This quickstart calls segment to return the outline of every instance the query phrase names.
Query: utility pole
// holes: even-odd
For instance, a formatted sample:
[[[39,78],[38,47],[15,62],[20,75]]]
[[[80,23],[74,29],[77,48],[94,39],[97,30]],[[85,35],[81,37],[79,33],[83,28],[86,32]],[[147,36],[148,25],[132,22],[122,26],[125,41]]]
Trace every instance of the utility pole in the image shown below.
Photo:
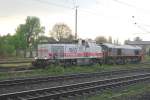
[[[77,0],[73,0],[73,2],[75,10],[75,40],[77,40],[78,34],[77,35],[78,29],[77,31],[78,18],[78,8],[79,6],[77,4]]]
[[[75,6],[75,40],[77,40],[77,26],[78,22],[77,24],[78,17],[77,19],[78,13],[78,6]]]

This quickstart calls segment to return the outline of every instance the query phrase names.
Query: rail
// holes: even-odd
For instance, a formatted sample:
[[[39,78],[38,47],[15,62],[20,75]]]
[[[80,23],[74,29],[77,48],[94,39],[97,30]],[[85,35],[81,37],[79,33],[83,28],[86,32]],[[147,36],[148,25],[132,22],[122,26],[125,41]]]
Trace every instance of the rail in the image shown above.
[[[140,82],[147,81],[150,79],[150,73],[145,73],[147,74],[141,74],[137,75],[127,76],[117,78],[113,78],[109,79],[101,80],[96,81],[88,82],[81,83],[68,85],[55,87],[49,88],[40,89],[25,91],[13,93],[6,94],[0,95],[0,99],[5,100],[24,100],[22,99],[29,100],[47,100],[51,99],[55,100],[59,100],[63,97],[67,98],[69,96],[81,95],[85,93],[90,93],[92,91],[101,91],[105,89],[119,87],[128,85]]]

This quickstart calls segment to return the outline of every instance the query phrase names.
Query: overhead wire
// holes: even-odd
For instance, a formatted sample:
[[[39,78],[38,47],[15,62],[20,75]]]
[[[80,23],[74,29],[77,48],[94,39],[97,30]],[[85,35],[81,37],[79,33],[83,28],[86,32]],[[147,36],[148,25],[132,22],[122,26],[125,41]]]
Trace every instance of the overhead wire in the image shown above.
[[[61,7],[68,9],[74,10],[75,8],[76,5],[77,7],[77,0],[72,0],[73,5],[74,7],[64,5],[52,2],[51,2],[44,0],[35,0],[33,1],[37,1],[37,2],[45,4],[54,6],[59,7],[63,8]],[[102,16],[106,17],[104,14],[100,13],[87,10],[86,10],[82,8],[79,9],[79,10],[82,14],[82,12],[89,13],[96,16]],[[119,3],[130,7],[137,8],[136,6],[120,0],[112,0]],[[138,26],[139,28],[142,26]],[[111,16],[110,16],[111,18],[113,17]],[[116,15],[115,17],[117,17]],[[108,16],[107,15],[107,17],[108,17]],[[141,29],[142,29],[142,28],[141,27]]]
[[[72,0],[73,2],[74,9],[77,5],[77,1],[76,0]]]
[[[51,2],[44,0],[32,0],[34,1],[38,1],[36,2],[42,3],[48,5],[56,6],[57,7],[64,8],[72,10],[74,10],[76,5],[77,6],[79,7],[78,3],[77,5],[77,0],[72,0],[72,3],[74,7],[70,6],[66,6],[61,4],[56,4],[58,3]],[[84,14],[82,12],[91,14],[95,16],[100,17],[101,16],[102,18],[102,16],[106,18],[106,17],[110,17],[109,18],[111,17],[112,18],[116,17],[114,18],[117,18],[117,16],[112,16],[104,15],[103,13],[95,12],[92,10],[88,10],[80,7],[78,12]]]
[[[55,3],[53,2],[51,2],[43,0],[35,0],[33,1],[37,1],[37,2],[45,4],[54,6],[63,8],[68,9],[74,10],[77,5],[77,1],[76,0],[72,0],[72,3],[74,7],[64,5]],[[130,7],[130,8],[139,9],[143,10],[143,9],[136,6],[132,4],[119,0],[112,0],[120,4]],[[104,15],[100,13],[87,10],[86,10],[82,8],[79,9],[81,10],[79,11],[88,13],[98,16],[102,15],[100,16],[104,16]],[[149,31],[145,28],[142,26],[138,24],[140,23],[136,24],[137,28],[138,28],[143,31],[145,32],[142,33],[138,33],[141,34],[150,33],[150,31]]]
[[[135,33],[138,34],[143,34],[150,33],[149,29],[148,31],[145,27],[142,26],[145,26],[150,27],[150,25],[143,24],[143,25],[139,23],[134,22],[136,23],[133,24],[137,26],[136,27],[145,32],[143,33]],[[131,7],[137,9],[144,10],[146,9],[141,8],[129,3],[119,0],[112,0],[118,3],[126,6]]]
[[[58,3],[51,2],[44,0],[32,0],[43,4],[45,4],[53,6],[62,8],[69,9],[73,10],[73,7],[67,6],[60,4],[56,4]],[[0,16],[0,18],[6,18],[11,16]],[[17,19],[19,18],[17,17],[13,17]]]
[[[139,24],[146,27],[150,27],[150,25],[142,23]]]
[[[149,12],[150,10],[150,9],[147,9],[136,6],[136,5],[125,2],[122,0],[111,0],[122,5],[132,8],[137,9],[139,12],[139,10]]]
[[[62,5],[63,4],[59,4],[52,2],[51,2],[44,0],[32,0],[34,1],[38,1],[36,2],[42,3],[48,5],[50,5],[63,8],[74,10],[76,5],[77,5],[77,0],[72,0],[72,5],[73,3],[74,7]],[[87,15],[84,13],[92,14],[89,16],[94,16],[92,15],[99,17],[101,16],[102,18],[102,16],[106,18],[107,17],[111,18],[109,17],[113,18],[117,18],[117,16],[112,16],[104,15],[103,13],[95,12],[85,9],[84,9],[80,7],[79,10],[80,15],[82,12],[82,16],[83,14]],[[74,15],[71,15],[75,13],[73,13],[69,15],[72,16]],[[114,0],[117,1],[119,0]],[[124,2],[124,4],[125,4],[125,3]],[[128,3],[128,5],[129,5],[129,4]],[[131,5],[130,4],[130,6],[131,6]],[[68,15],[68,14],[67,13],[67,15]]]
[[[58,4],[56,3],[43,0],[33,0],[44,4],[45,4],[49,5],[50,3],[50,5],[59,7],[69,9],[73,9],[73,8],[69,6],[65,6],[61,4]]]
[[[135,25],[137,28],[139,28],[140,30],[144,31],[144,33],[138,33],[138,34],[146,34],[146,33],[150,33],[150,31],[149,30],[147,30],[147,28],[144,27],[147,24],[142,24],[143,23],[137,22],[136,20],[138,19],[135,20],[135,16],[132,16],[132,18],[133,19],[132,21],[134,25]],[[150,25],[148,27],[150,27]],[[137,34],[137,33],[136,33]]]
[[[136,24],[137,27],[143,31],[147,33],[150,33],[150,31],[149,31],[145,28],[138,24]],[[140,32],[140,34],[141,34],[141,33]],[[143,34],[143,33],[142,32],[142,34]],[[145,34],[145,33],[144,32],[144,34]]]
[[[135,8],[137,7],[133,5],[123,1],[119,0],[112,0],[120,4],[122,4],[126,6]]]
[[[54,6],[62,8],[71,9],[69,10],[74,10],[75,8],[75,6],[80,6],[78,5],[77,4],[77,0],[71,0],[73,1],[73,5],[74,7],[62,5],[62,4],[53,3],[48,1],[42,0],[32,0],[34,1],[45,4]],[[93,14],[96,16],[102,16],[107,17],[105,16],[104,15],[100,13],[87,10],[83,9],[84,8],[79,8],[79,11],[88,13]]]

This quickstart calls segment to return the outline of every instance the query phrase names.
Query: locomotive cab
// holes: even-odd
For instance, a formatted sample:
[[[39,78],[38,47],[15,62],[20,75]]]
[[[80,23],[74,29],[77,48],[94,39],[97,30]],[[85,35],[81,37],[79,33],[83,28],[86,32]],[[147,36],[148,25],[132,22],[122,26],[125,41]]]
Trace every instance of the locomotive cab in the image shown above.
[[[104,55],[104,62],[107,64],[113,64],[115,59],[115,57],[117,50],[115,46],[115,45],[108,43],[101,43],[100,45],[102,48],[104,52],[103,51]]]

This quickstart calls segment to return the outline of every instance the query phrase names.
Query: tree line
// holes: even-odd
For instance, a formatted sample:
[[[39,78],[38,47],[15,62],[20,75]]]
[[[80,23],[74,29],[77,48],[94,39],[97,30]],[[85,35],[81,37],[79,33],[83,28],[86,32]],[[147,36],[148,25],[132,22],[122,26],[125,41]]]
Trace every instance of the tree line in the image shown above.
[[[49,34],[51,36],[46,36],[44,35],[45,31],[45,27],[43,26],[41,26],[40,20],[38,17],[32,16],[28,16],[26,19],[24,24],[22,24],[18,25],[14,34],[15,35],[12,35],[8,34],[4,36],[0,36],[0,57],[11,56],[21,56],[25,57],[28,50],[29,54],[30,52],[30,57],[34,56],[33,55],[32,53],[33,49],[35,52],[37,49],[37,45],[42,42],[73,42],[71,41],[75,40],[75,36],[72,33],[72,31],[68,25],[63,23],[56,23],[50,31]],[[107,40],[104,36],[99,36],[95,38],[95,39],[97,43],[104,43],[102,42],[112,43],[112,39],[111,35]]]

